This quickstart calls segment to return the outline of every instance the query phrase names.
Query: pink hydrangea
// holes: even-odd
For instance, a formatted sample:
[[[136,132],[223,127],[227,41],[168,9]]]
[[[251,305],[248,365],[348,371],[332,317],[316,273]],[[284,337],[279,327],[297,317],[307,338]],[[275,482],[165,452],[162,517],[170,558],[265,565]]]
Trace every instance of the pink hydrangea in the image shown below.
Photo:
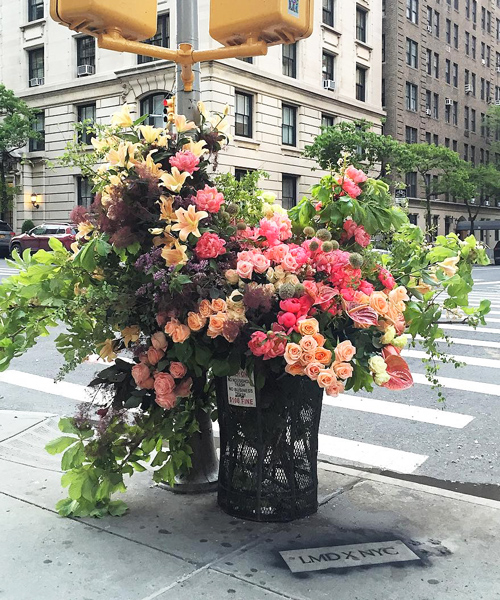
[[[172,167],[176,167],[180,171],[184,171],[192,175],[195,171],[199,170],[198,164],[199,166],[200,159],[191,152],[189,151],[179,151],[173,156],[169,159],[169,162]]]
[[[275,221],[265,218],[260,221],[258,232],[258,236],[266,238],[267,242],[271,247],[279,244],[280,240],[280,234],[279,225]]]
[[[223,194],[219,192],[215,187],[211,188],[207,184],[203,190],[198,190],[195,202],[198,209],[207,211],[211,213],[217,213],[224,202],[224,198]]]
[[[356,184],[362,183],[366,181],[368,177],[367,176],[363,171],[355,168],[355,167],[351,165],[346,169],[345,173],[347,177],[348,177]]]
[[[195,248],[196,255],[201,259],[217,258],[219,256],[225,254],[226,250],[224,247],[226,242],[214,233],[205,232],[199,239]]]
[[[396,286],[396,282],[392,274],[386,269],[381,267],[378,276],[379,281],[384,285],[384,287],[390,290],[391,290]]]

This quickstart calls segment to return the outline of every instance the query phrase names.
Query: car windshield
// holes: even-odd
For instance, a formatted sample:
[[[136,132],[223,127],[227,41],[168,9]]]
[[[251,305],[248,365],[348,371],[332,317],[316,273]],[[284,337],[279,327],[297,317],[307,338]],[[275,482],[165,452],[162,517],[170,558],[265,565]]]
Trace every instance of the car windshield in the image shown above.
[[[0,231],[5,231],[9,232],[13,230],[12,229],[6,222],[0,221]]]

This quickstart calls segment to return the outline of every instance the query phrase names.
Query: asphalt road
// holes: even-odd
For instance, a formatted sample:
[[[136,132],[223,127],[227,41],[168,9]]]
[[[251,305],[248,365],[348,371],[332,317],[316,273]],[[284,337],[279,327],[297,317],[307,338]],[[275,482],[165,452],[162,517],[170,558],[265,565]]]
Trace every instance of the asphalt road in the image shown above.
[[[474,275],[476,286],[470,303],[477,304],[482,297],[492,300],[492,309],[487,326],[474,331],[456,324],[445,327],[445,331],[454,341],[449,351],[470,364],[459,370],[450,365],[442,365],[440,376],[444,378],[446,403],[437,402],[437,394],[425,382],[423,375],[425,371],[419,355],[420,347],[408,351],[406,357],[415,379],[414,387],[404,392],[392,392],[378,387],[373,394],[344,395],[336,399],[326,399],[321,424],[320,449],[322,457],[334,463],[399,472],[445,480],[486,484],[500,484],[500,266],[476,268]],[[85,398],[84,386],[102,366],[97,364],[85,364],[67,376],[66,381],[73,385],[52,389],[51,379],[55,377],[63,362],[53,346],[52,337],[43,339],[25,355],[15,360],[8,371],[0,375],[0,408],[61,414],[73,414],[81,399]],[[11,272],[4,261],[0,259],[0,278],[6,277]]]

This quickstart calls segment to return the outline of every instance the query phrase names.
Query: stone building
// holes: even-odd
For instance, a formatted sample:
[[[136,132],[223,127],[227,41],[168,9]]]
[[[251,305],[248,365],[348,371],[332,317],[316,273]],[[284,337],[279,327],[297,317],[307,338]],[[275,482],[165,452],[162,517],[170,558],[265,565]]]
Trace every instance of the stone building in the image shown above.
[[[490,105],[500,103],[500,0],[383,0],[383,26],[382,49],[383,73],[383,105],[388,115],[383,131],[401,141],[431,143],[448,147],[455,151],[464,159],[477,165],[498,160],[491,149],[494,134],[482,123]],[[442,195],[433,201],[434,222],[440,234],[455,230],[458,221],[469,219],[466,206]],[[424,209],[420,198],[423,191],[418,183],[416,173],[408,173],[406,182],[410,216],[413,221],[424,227]],[[500,216],[500,198],[476,198],[475,202],[479,209],[478,220],[498,220]],[[499,231],[478,234],[487,244],[494,245],[499,238]]]
[[[381,100],[382,6],[373,0],[360,0],[343,8],[334,0],[315,2],[315,24],[312,36],[291,46],[270,48],[268,56],[245,61],[236,59],[209,62],[202,65],[202,97],[210,110],[220,110],[229,103],[233,143],[220,155],[219,168],[222,172],[229,170],[238,175],[250,169],[265,169],[270,175],[266,188],[276,193],[285,206],[291,206],[311,188],[321,172],[311,172],[314,163],[300,154],[319,132],[322,124],[332,124],[337,120],[367,118],[380,130],[383,114]],[[72,32],[52,21],[48,13],[48,0],[13,0],[0,4],[0,80],[31,105],[40,109],[38,128],[45,134],[43,141],[32,143],[26,151],[26,159],[12,177],[24,192],[18,198],[12,217],[14,228],[19,231],[23,221],[29,218],[36,222],[66,220],[75,204],[88,204],[92,198],[90,184],[73,169],[51,166],[73,136],[73,123],[89,118],[105,124],[125,101],[136,115],[148,113],[151,124],[162,124],[162,102],[165,95],[175,91],[174,65],[168,62],[98,49],[93,38]],[[158,31],[152,42],[157,45],[175,47],[175,0],[158,0]],[[200,0],[200,48],[217,47],[208,34],[209,0]],[[37,194],[38,210],[31,203],[32,194]]]

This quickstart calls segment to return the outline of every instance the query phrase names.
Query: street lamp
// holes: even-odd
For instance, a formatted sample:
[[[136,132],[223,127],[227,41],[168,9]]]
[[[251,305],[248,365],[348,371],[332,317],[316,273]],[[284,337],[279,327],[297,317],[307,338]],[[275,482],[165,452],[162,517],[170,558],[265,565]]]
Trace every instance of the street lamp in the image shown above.
[[[31,195],[31,203],[33,207],[33,208],[38,209],[40,208],[40,204],[37,201],[38,197],[36,193],[34,191]]]

